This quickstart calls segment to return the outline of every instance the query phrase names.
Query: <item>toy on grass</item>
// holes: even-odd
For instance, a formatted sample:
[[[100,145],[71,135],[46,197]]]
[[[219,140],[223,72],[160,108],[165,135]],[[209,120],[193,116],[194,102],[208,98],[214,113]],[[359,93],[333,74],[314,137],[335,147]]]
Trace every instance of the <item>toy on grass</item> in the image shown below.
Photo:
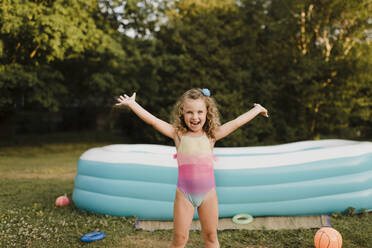
[[[324,227],[319,229],[316,233],[314,237],[314,243],[316,248],[341,248],[342,246],[342,237],[340,233],[336,230],[330,227]]]
[[[106,236],[104,232],[94,232],[86,234],[85,235],[81,237],[81,241],[86,242],[91,242],[103,239]]]
[[[62,196],[59,196],[56,200],[56,206],[65,206],[69,204],[70,203],[69,199],[66,194]]]
[[[232,219],[232,221],[236,224],[247,224],[253,221],[253,217],[251,215],[247,214],[239,214],[235,215]]]

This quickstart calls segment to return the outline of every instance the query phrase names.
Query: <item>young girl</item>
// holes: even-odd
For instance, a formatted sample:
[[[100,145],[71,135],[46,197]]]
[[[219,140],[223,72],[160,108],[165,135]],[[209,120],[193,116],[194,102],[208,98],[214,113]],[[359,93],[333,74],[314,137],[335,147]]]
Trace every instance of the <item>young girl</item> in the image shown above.
[[[259,114],[268,117],[267,109],[256,103],[252,109],[239,117],[222,125],[219,122],[219,114],[214,100],[210,97],[210,93],[208,89],[191,89],[183,94],[175,106],[173,114],[173,125],[159,119],[148,112],[135,101],[136,92],[130,97],[124,94],[118,98],[116,106],[127,106],[139,116],[142,120],[151,125],[157,130],[163,134],[174,140],[177,152],[178,172],[178,180],[176,194],[174,204],[174,221],[173,239],[171,244],[171,248],[184,247],[188,241],[189,230],[194,214],[196,207],[197,209],[206,248],[215,248],[220,246],[217,237],[218,215],[218,204],[215,186],[213,163],[213,148],[216,141],[225,137],[238,128],[251,120]]]

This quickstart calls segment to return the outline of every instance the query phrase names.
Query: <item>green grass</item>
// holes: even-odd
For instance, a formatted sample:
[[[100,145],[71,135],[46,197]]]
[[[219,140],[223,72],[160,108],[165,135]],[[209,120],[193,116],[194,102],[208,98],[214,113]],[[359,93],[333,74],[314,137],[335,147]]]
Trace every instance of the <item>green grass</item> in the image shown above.
[[[172,236],[172,231],[161,231],[149,232],[136,230],[134,226],[135,218],[114,217],[89,213],[83,213],[75,208],[73,204],[63,207],[55,207],[55,201],[57,196],[65,194],[71,199],[74,185],[74,175],[76,171],[76,163],[80,155],[91,147],[101,146],[112,143],[121,143],[108,140],[93,138],[89,135],[84,138],[73,138],[69,135],[64,134],[57,136],[46,136],[40,139],[34,144],[30,141],[0,146],[0,247],[145,247],[168,247]],[[267,231],[254,231],[244,230],[222,231],[218,234],[221,247],[228,247],[241,248],[245,247],[256,248],[262,247],[273,248],[313,248],[313,238],[317,229],[298,229],[300,230]],[[336,214],[331,217],[332,226],[343,235],[344,248],[372,248],[372,213],[350,215]],[[105,239],[87,244],[80,242],[80,236],[93,231],[103,231],[107,235]],[[204,247],[200,232],[192,230],[187,247]]]

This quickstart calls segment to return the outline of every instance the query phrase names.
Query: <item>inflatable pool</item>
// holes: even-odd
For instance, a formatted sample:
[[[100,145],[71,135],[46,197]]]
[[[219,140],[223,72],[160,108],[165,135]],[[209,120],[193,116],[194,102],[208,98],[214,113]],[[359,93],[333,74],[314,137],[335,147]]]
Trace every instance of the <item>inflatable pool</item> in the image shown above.
[[[345,140],[322,140],[318,141],[305,141],[280,145],[259,147],[223,148],[214,148],[214,155],[219,159],[215,164],[215,174],[216,186],[219,202],[219,217],[230,217],[242,213],[248,213],[254,216],[293,216],[326,214],[343,211],[349,207],[354,207],[359,211],[363,209],[372,210],[372,142],[361,142]],[[173,156],[176,152],[175,147],[158,145],[111,145],[91,149],[82,154],[79,160],[73,198],[75,205],[81,210],[117,216],[136,216],[141,219],[154,219],[163,220],[172,219],[174,199],[177,181],[177,163]]]

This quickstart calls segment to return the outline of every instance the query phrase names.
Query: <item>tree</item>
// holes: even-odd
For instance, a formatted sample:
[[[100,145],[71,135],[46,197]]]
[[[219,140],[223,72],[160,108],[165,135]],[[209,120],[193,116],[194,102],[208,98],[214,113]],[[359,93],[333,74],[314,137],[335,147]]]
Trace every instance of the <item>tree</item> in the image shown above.
[[[0,90],[1,96],[0,109],[13,109],[17,104],[25,105],[37,103],[52,110],[57,110],[60,103],[58,99],[61,94],[65,94],[69,91],[64,82],[66,80],[65,75],[56,69],[55,65],[60,62],[80,58],[90,52],[96,55],[107,53],[117,56],[123,56],[122,48],[113,35],[115,30],[109,29],[99,22],[100,9],[96,1],[82,1],[78,0],[68,1],[59,0],[55,1],[27,1],[7,0],[0,3],[1,12],[0,17],[1,50],[0,83]]]
[[[75,93],[74,89],[83,87],[72,84],[75,83],[81,85],[81,81],[76,81],[72,75],[76,76],[90,70],[85,65],[97,64],[97,60],[108,57],[112,59],[125,56],[117,35],[118,31],[112,27],[112,23],[107,20],[101,11],[97,1],[92,0],[86,1],[77,0],[69,1],[60,0],[52,1],[31,1],[5,0],[0,3],[0,96],[0,126],[14,128],[14,113],[20,113],[15,109],[31,109],[35,110],[46,109],[57,112],[61,105],[77,103],[72,97]],[[102,83],[99,76],[95,76],[92,85]],[[79,62],[73,70],[67,71],[63,69]],[[106,81],[110,78],[107,74]]]
[[[290,56],[283,66],[277,64],[281,69],[279,74],[284,75],[280,91],[291,93],[280,96],[278,102],[284,103],[284,107],[293,117],[286,124],[304,132],[304,138],[311,138],[332,135],[340,135],[345,137],[356,134],[348,133],[352,112],[360,98],[360,90],[365,89],[371,80],[366,77],[355,80],[356,75],[364,75],[362,67],[356,66],[355,61],[365,61],[364,55],[360,53],[360,49],[369,49],[367,31],[372,29],[369,14],[371,10],[371,3],[367,1],[343,1],[339,0],[319,1],[298,1],[290,0],[280,2],[274,1],[268,8],[268,15],[271,19],[266,31],[273,33],[271,42],[268,43],[268,49],[272,50],[278,60],[283,57],[283,53]],[[291,65],[284,69],[285,64]],[[369,101],[364,98],[363,102]],[[296,109],[290,108],[295,105]]]

